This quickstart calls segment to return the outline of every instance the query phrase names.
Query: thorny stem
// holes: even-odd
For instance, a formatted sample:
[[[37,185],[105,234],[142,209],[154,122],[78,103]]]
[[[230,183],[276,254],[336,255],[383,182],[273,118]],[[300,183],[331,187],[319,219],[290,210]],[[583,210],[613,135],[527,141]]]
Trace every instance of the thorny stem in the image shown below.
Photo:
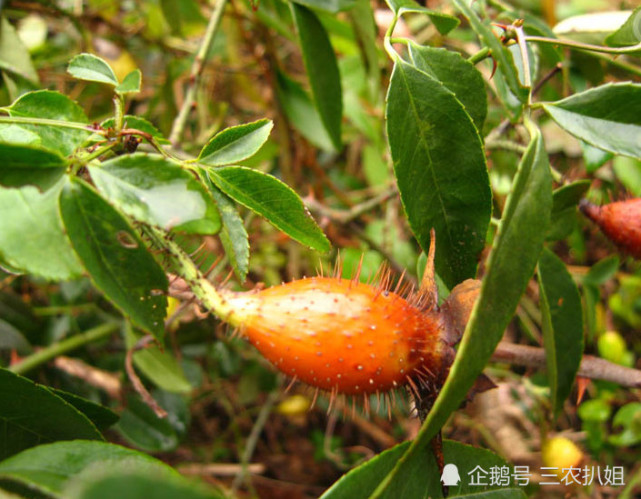
[[[170,270],[185,281],[193,294],[207,309],[232,326],[240,325],[240,319],[228,304],[223,296],[210,281],[206,279],[191,259],[180,246],[158,229],[144,225],[143,230],[156,246],[164,252]]]
[[[23,359],[20,363],[10,366],[9,370],[17,374],[23,374],[36,368],[61,355],[108,336],[120,328],[120,322],[108,322],[102,324],[83,333],[78,334],[64,340],[42,349]]]
[[[208,54],[211,48],[227,2],[227,0],[218,0],[215,8],[211,15],[203,40],[193,62],[190,75],[190,84],[184,98],[182,106],[173,124],[169,139],[174,146],[181,140],[190,112],[195,102],[196,96],[200,83],[205,61]]]

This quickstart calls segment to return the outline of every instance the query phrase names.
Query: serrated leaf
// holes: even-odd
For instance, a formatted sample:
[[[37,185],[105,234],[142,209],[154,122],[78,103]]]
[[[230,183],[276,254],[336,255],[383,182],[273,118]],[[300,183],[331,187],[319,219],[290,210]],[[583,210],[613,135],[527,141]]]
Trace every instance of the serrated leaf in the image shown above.
[[[152,345],[147,348],[134,353],[133,357],[134,365],[151,381],[160,388],[169,392],[184,393],[188,393],[192,390],[192,386],[187,379],[179,363],[169,350],[162,350],[158,345]],[[136,334],[128,324],[124,329],[126,345],[128,349],[133,348],[141,336]]]
[[[161,338],[164,332],[163,322],[167,305],[166,293],[168,288],[166,275],[146,248],[138,235],[123,216],[108,204],[102,197],[83,181],[74,179],[65,184],[60,199],[60,209],[65,226],[73,247],[96,286],[137,325]]]
[[[152,136],[161,144],[169,145],[170,143],[152,123],[142,117],[129,115],[124,115],[124,126],[127,128],[142,131]],[[101,123],[101,127],[105,129],[113,128],[115,124],[114,118],[109,118]]]
[[[160,156],[143,153],[118,156],[97,166],[92,166],[88,168],[96,186],[103,195],[126,214],[137,220],[167,231],[174,230],[190,233],[205,234],[215,234],[220,230],[221,222],[216,206],[206,190],[188,171]]]
[[[63,491],[68,484],[86,471],[114,467],[120,462],[131,471],[146,470],[153,472],[158,476],[179,476],[172,468],[158,460],[140,452],[110,443],[86,441],[74,441],[70,442],[58,442],[47,445],[42,445],[22,452],[0,463],[0,477],[5,480],[11,480],[56,498],[65,498]]]
[[[538,275],[541,292],[540,305],[542,313],[542,326],[547,363],[548,382],[550,386],[553,411],[557,416],[562,409],[564,401],[568,398],[583,355],[583,315],[580,296],[577,287],[563,262],[550,250],[544,249],[538,264]]]
[[[328,251],[331,244],[309,214],[299,196],[289,186],[272,176],[249,168],[231,166],[207,170],[210,179],[219,189],[237,202],[264,217],[277,228],[281,230],[297,241],[321,252]]]
[[[330,138],[335,149],[340,149],[341,145],[342,95],[340,76],[335,54],[330,42],[328,35],[315,13],[306,7],[296,4],[292,4],[292,11],[294,20],[299,38],[305,66],[312,92],[314,103],[326,131]]]
[[[641,6],[635,9],[620,28],[606,37],[605,42],[608,46],[618,47],[633,46],[641,43]]]
[[[208,166],[219,166],[237,163],[254,155],[263,145],[267,140],[273,127],[273,121],[266,119],[262,119],[251,123],[245,124],[227,128],[216,134],[205,146],[201,151],[198,158],[198,162]]]
[[[552,180],[548,161],[540,131],[531,127],[531,141],[521,161],[503,212],[500,224],[488,261],[479,297],[473,310],[446,382],[413,443],[391,473],[384,478],[374,497],[382,497],[383,493],[394,490],[403,480],[403,469],[418,453],[425,452],[430,441],[443,425],[451,413],[458,408],[491,356],[513,314],[532,274],[541,251],[552,208]]]
[[[510,478],[509,485],[472,485],[471,480],[475,474],[474,470],[478,466],[487,472],[494,467],[511,469],[504,460],[487,450],[466,445],[446,439],[443,443],[444,462],[457,467],[457,475],[452,472],[451,480],[458,481],[458,485],[449,487],[449,497],[484,498],[526,498],[516,481]],[[364,499],[370,497],[381,477],[387,475],[409,447],[410,442],[405,442],[387,450],[348,472],[322,495],[320,499]],[[396,488],[391,488],[381,497],[400,498],[442,498],[441,473],[431,452],[423,452],[416,455],[407,465],[404,472],[407,479]]]
[[[12,117],[34,118],[56,120],[84,125],[88,123],[88,119],[80,106],[74,101],[65,95],[58,92],[47,90],[40,90],[24,94],[6,109]],[[23,130],[35,133],[41,140],[40,144],[43,148],[58,152],[64,156],[70,155],[91,135],[91,131],[50,125],[39,125],[21,124],[17,125]],[[0,130],[7,125],[0,124]]]
[[[327,151],[334,151],[334,146],[329,135],[323,124],[319,114],[311,99],[302,86],[278,69],[276,86],[279,102],[281,102],[285,113],[292,127],[293,127],[312,144]]]
[[[82,274],[82,268],[64,232],[58,209],[58,200],[64,181],[59,181],[55,186],[42,193],[34,187],[28,186],[17,189],[0,188],[0,258],[14,269],[50,280],[69,280]]]
[[[568,132],[586,142],[604,150],[641,159],[641,84],[623,83],[607,84],[582,92],[578,93],[559,101],[541,104],[546,112],[555,120],[557,124]]]
[[[518,72],[510,55],[507,49],[493,32],[489,24],[489,20],[481,20],[471,6],[475,3],[468,0],[452,0],[456,6],[468,20],[473,30],[477,33],[483,44],[490,48],[493,58],[497,65],[502,71],[510,91],[522,102],[526,102],[529,93],[529,89],[523,87],[518,76]]]
[[[442,83],[445,87],[454,93],[456,97],[465,108],[479,131],[482,129],[487,113],[487,98],[484,79],[479,71],[459,54],[446,49],[418,45],[411,41],[408,45],[409,52],[412,62],[416,68],[426,73]]]
[[[108,408],[72,393],[57,389],[51,388],[52,392],[73,406],[84,415],[101,431],[105,430],[116,423],[119,419],[118,415]]]
[[[69,63],[67,70],[69,74],[78,79],[83,80],[109,84],[115,87],[119,84],[117,77],[108,63],[101,58],[91,54],[83,53],[74,57]]]
[[[223,227],[220,236],[226,254],[240,282],[244,282],[249,268],[249,244],[247,231],[234,203],[213,184],[207,175],[208,188],[217,204],[221,216]]]
[[[142,75],[140,69],[135,69],[126,75],[122,82],[116,86],[115,91],[116,93],[121,94],[137,93],[140,92],[142,80]]]
[[[91,440],[102,440],[102,435],[86,416],[45,387],[34,383],[28,379],[0,368],[0,399],[7,402],[0,405],[0,424],[2,428],[2,439],[0,439],[0,461],[21,451],[39,444],[60,440],[84,439]]]
[[[479,134],[470,117],[454,94],[433,78],[402,60],[397,60],[390,81],[386,110],[388,137],[400,195],[412,230],[424,251],[428,251],[430,228],[436,230],[436,270],[450,288],[463,280],[475,276],[478,254],[483,249],[491,211],[491,193],[483,148]]]
[[[405,13],[422,13],[427,15],[434,24],[440,34],[444,35],[448,33],[453,29],[457,27],[460,22],[456,17],[437,11],[429,9],[420,5],[415,0],[386,0],[386,2],[392,11],[399,16]]]

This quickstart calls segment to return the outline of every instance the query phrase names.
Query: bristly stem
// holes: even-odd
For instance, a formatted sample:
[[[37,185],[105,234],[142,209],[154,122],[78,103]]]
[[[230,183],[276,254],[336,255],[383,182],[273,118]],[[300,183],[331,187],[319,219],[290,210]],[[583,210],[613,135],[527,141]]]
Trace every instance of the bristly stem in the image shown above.
[[[182,137],[188,118],[196,99],[197,90],[200,85],[201,77],[203,71],[206,58],[210,51],[227,2],[227,0],[218,0],[215,8],[211,15],[203,40],[193,62],[190,75],[190,82],[189,87],[185,95],[182,106],[176,118],[173,123],[169,138],[171,142],[175,147]]]
[[[152,240],[153,244],[165,254],[167,265],[166,271],[174,274],[183,279],[197,299],[201,302],[204,307],[232,326],[240,325],[240,319],[227,302],[222,294],[215,287],[201,272],[183,249],[173,240],[160,230],[149,226],[143,226],[144,233]]]

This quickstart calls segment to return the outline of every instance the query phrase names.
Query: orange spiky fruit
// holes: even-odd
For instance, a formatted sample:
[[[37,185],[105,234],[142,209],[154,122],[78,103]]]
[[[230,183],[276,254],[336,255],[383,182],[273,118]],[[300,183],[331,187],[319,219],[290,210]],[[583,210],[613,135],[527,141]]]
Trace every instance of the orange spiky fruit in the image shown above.
[[[460,338],[479,290],[479,281],[468,280],[455,288],[442,307],[438,308],[433,266],[433,244],[420,291],[404,296],[387,288],[388,277],[384,276],[377,286],[337,277],[314,277],[251,292],[224,292],[225,305],[230,312],[228,321],[238,327],[239,334],[245,337],[276,367],[287,375],[333,394],[353,395],[382,393],[407,384],[415,391],[420,384],[430,390],[442,385],[454,356],[453,346]]]

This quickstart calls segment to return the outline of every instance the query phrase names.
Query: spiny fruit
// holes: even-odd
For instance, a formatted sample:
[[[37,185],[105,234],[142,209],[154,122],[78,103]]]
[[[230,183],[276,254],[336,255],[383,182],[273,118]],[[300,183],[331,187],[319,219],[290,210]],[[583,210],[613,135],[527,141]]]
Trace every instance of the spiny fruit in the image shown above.
[[[387,290],[388,276],[384,275],[377,286],[337,277],[317,277],[298,280],[278,286],[251,292],[224,292],[225,307],[229,312],[227,321],[238,328],[239,334],[245,337],[276,367],[287,375],[333,394],[353,395],[382,393],[407,385],[416,393],[419,384],[431,392],[442,385],[454,356],[453,345],[459,341],[479,290],[479,281],[468,280],[456,287],[441,308],[437,307],[436,286],[434,280],[432,246],[421,289],[404,297],[397,291]]]
[[[599,226],[606,236],[621,249],[637,259],[641,259],[641,198],[637,198],[624,201],[615,202],[602,206],[597,206],[584,200],[580,203],[579,207],[584,214]]]
[[[440,317],[433,311],[423,312],[398,294],[350,280],[324,277],[299,280],[253,293],[238,293],[227,297],[228,304],[242,320],[240,331],[269,361],[286,374],[325,390],[348,394],[384,392],[407,383],[407,378],[416,374],[431,378],[441,372],[443,355],[448,346],[440,338]]]

